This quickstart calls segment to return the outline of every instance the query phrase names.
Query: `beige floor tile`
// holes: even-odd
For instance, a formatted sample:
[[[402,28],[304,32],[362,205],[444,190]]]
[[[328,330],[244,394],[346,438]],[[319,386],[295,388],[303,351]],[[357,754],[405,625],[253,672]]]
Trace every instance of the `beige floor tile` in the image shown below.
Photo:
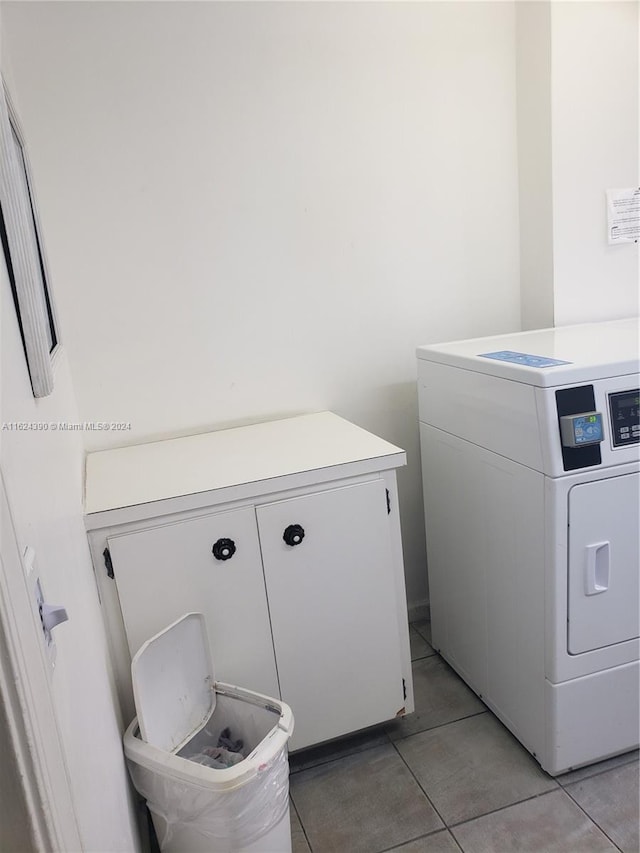
[[[414,662],[412,666],[416,711],[405,717],[391,722],[385,727],[392,741],[450,722],[485,711],[486,707],[439,655],[435,655]]]
[[[639,808],[640,791],[639,766],[636,761],[567,786],[566,791],[624,853],[638,853],[640,846],[640,838],[639,827],[640,823]]]
[[[387,744],[326,764],[319,765],[292,775],[290,781],[291,796],[314,853],[378,853],[443,827],[441,820],[391,744]]]
[[[429,656],[435,655],[435,652],[427,640],[412,626],[410,626],[409,633],[411,657],[412,661]]]
[[[463,821],[559,787],[556,782],[539,768],[535,761],[491,713],[487,712],[398,741],[395,745],[429,797],[447,825]]]
[[[430,620],[426,619],[420,619],[422,620],[417,620],[411,623],[412,627],[413,627],[431,644],[432,635],[431,632],[431,624]]]
[[[615,848],[596,825],[590,821],[573,802],[562,789],[544,795],[483,816],[455,827],[451,831],[465,853],[566,853],[614,853]]]

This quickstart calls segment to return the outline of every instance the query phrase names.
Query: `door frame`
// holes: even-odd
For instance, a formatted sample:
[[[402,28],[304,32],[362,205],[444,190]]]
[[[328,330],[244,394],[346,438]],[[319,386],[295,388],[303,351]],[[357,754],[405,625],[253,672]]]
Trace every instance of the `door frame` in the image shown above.
[[[16,534],[4,480],[0,471],[0,695],[6,711],[9,744],[22,785],[22,794],[29,818],[29,831],[35,849],[45,851],[81,851],[82,844],[67,767],[64,744],[58,726],[51,684],[51,672],[44,648],[39,617],[30,591]]]

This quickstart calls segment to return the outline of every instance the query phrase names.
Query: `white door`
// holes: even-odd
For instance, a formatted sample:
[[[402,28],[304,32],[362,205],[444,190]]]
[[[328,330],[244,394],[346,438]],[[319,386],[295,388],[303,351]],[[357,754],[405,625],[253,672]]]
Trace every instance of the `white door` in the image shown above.
[[[132,533],[111,537],[108,541],[131,657],[151,637],[188,612],[198,611],[205,615],[217,679],[275,697],[279,694],[254,509],[250,507],[227,512],[222,512]]]
[[[385,487],[382,479],[268,504],[256,508],[282,699],[292,707],[296,722],[290,749],[296,749],[392,718],[404,705],[399,635]]]
[[[81,842],[66,762],[65,746],[58,728],[55,705],[50,682],[50,665],[44,650],[37,607],[25,575],[3,480],[0,476],[0,703],[4,706],[0,718],[0,751],[2,755],[2,772],[0,816],[5,818],[0,826],[0,850],[81,850]],[[6,809],[16,810],[13,815],[4,814]]]
[[[569,546],[568,649],[571,654],[577,654],[633,639],[639,636],[640,566],[639,546],[640,492],[640,474],[630,474],[573,486],[569,493]]]

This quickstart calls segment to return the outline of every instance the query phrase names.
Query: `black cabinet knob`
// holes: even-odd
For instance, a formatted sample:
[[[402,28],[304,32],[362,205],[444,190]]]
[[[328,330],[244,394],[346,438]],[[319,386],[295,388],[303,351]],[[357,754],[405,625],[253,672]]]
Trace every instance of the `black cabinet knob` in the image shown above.
[[[286,527],[283,534],[283,539],[287,545],[292,546],[299,545],[302,541],[305,535],[305,532],[302,526],[298,524],[293,524]]]
[[[222,560],[222,561],[230,559],[236,551],[236,546],[233,540],[228,538],[219,538],[214,544],[212,548],[213,556],[218,560]]]

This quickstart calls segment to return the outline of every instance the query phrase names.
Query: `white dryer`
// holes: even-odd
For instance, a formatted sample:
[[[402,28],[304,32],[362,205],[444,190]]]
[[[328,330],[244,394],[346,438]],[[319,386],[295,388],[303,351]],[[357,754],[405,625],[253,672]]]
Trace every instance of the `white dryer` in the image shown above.
[[[639,585],[640,401],[638,319],[543,330],[418,348],[419,411],[433,645],[551,775],[635,748],[640,740],[640,589]]]

